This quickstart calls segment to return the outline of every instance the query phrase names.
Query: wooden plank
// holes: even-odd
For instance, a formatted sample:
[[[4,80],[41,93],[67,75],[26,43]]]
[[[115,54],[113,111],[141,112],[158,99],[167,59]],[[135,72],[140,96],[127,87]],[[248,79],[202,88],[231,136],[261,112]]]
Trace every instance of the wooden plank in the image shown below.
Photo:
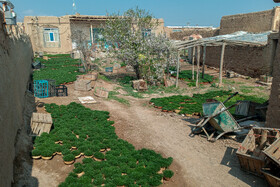
[[[204,44],[203,51],[203,59],[202,72],[202,80],[204,78],[205,70],[206,56],[206,50],[207,46],[205,45]]]
[[[193,50],[192,53],[192,80],[194,80],[194,68],[195,54],[196,54],[195,51],[195,47],[193,47],[192,50]]]
[[[197,49],[197,69],[196,82],[196,86],[198,89],[199,85],[199,77],[200,69],[199,71],[200,65],[200,46],[198,46]]]
[[[180,69],[179,65],[180,66],[179,62],[180,64],[179,57],[179,52],[178,50],[177,59],[177,70],[176,83],[176,89],[178,87],[179,73],[179,67]]]
[[[219,87],[223,86],[222,85],[222,76],[223,68],[224,60],[224,56],[226,44],[227,43],[223,43],[222,48],[221,54],[220,65],[219,80]]]

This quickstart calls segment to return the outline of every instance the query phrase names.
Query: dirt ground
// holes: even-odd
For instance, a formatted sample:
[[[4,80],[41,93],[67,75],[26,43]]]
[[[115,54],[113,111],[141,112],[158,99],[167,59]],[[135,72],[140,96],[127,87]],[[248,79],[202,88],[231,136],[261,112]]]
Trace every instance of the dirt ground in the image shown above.
[[[110,112],[110,120],[115,121],[116,132],[119,137],[133,144],[137,149],[146,148],[152,149],[166,157],[173,157],[174,161],[170,168],[174,171],[175,175],[169,182],[165,182],[162,186],[177,186],[175,187],[195,186],[266,186],[265,180],[242,171],[240,167],[235,153],[240,143],[230,139],[221,139],[214,143],[209,142],[202,136],[190,136],[191,128],[198,119],[188,118],[172,113],[164,113],[148,104],[149,98],[139,99],[128,96],[121,96],[130,101],[130,106],[118,102],[114,100],[103,99],[93,96],[93,91],[85,92],[75,91],[73,84],[68,86],[69,97],[57,97],[41,99],[36,100],[46,103],[67,104],[71,102],[79,102],[77,97],[86,96],[92,96],[99,102],[95,104],[86,104],[85,106],[94,110],[105,110]],[[55,156],[52,160],[48,161],[38,160],[33,161],[32,176],[38,179],[39,186],[56,186],[63,181],[72,170],[73,166],[64,166],[61,156]],[[38,110],[42,111],[42,108]]]

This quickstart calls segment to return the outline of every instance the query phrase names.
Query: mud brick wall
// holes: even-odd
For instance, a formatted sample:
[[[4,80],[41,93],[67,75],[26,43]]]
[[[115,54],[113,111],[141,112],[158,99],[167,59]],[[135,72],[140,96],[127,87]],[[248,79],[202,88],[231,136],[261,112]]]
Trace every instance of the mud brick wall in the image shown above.
[[[269,64],[268,60],[266,60],[264,55],[266,54],[267,50],[267,46],[263,46],[259,47],[255,46],[231,46],[227,45],[225,51],[224,62],[224,66],[225,70],[231,70],[237,73],[248,76],[253,77],[258,77],[269,72]],[[212,47],[207,47],[206,51],[206,65],[219,68],[221,55],[221,47],[214,47],[210,46]]]
[[[272,88],[270,97],[269,101],[269,105],[267,113],[267,117],[266,125],[267,127],[280,128],[280,85],[280,47],[278,44],[276,51],[276,57],[273,66],[273,77]],[[280,36],[279,34],[279,38],[280,40]]]
[[[174,32],[172,31],[177,29],[165,28],[166,33],[169,39],[174,40],[183,40],[185,36],[186,37],[187,37],[193,34],[198,34],[202,36],[204,38],[211,37],[219,35],[219,29],[213,29],[205,28],[199,29],[195,28],[181,29],[181,32]]]
[[[279,14],[280,7],[276,7],[276,8],[270,10],[245,14],[240,14],[227,16],[223,16],[220,23],[220,35],[229,34],[239,31],[245,31],[257,33],[262,32],[273,30],[279,30],[279,26],[280,12]]]
[[[28,124],[33,110],[34,99],[33,95],[27,92],[31,78],[32,70],[31,66],[33,53],[30,41],[28,37],[24,35],[20,35],[17,33],[7,33],[6,27],[3,23],[3,15],[0,10],[0,87],[0,141],[1,145],[0,154],[0,186],[6,187],[16,183],[19,176],[24,169],[21,164],[26,155],[30,157],[27,148],[31,145],[27,133]]]

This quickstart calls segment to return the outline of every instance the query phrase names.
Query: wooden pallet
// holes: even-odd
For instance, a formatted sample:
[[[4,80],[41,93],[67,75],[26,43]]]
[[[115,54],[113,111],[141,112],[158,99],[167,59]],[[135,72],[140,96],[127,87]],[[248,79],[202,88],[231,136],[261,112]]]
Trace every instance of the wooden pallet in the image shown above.
[[[279,136],[280,136],[279,131],[278,132],[272,129],[264,128],[254,128],[252,129],[251,129],[236,153],[239,160],[240,165],[242,169],[251,173],[255,174],[259,176],[263,176],[261,170],[265,165],[265,160],[266,156],[263,152],[266,148],[276,141]]]
[[[265,177],[267,182],[268,182],[269,186],[272,187],[279,187],[280,185],[280,178],[276,176],[271,172],[269,168],[263,168],[261,171]]]
[[[272,145],[268,147],[264,152],[270,159],[280,166],[280,138],[279,138],[272,144],[270,144]]]
[[[31,135],[34,136],[39,136],[44,132],[49,133],[51,129],[52,123],[53,123],[51,115],[46,113],[34,113],[32,114],[31,123]]]

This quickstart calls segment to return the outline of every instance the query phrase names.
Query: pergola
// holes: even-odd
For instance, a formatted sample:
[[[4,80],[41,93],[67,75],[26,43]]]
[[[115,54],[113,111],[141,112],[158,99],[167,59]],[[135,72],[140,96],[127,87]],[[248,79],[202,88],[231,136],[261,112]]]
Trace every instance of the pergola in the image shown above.
[[[221,35],[213,37],[200,39],[199,40],[183,41],[173,41],[174,44],[178,50],[177,74],[177,78],[176,87],[178,86],[179,68],[179,51],[188,49],[192,49],[192,67],[193,81],[194,79],[194,61],[196,58],[197,62],[196,87],[200,86],[199,85],[199,83],[200,63],[201,47],[203,47],[203,52],[202,75],[202,79],[204,76],[205,65],[206,59],[206,47],[211,46],[222,46],[221,53],[220,63],[219,68],[219,86],[222,86],[222,77],[224,58],[225,51],[226,45],[235,46],[262,46],[267,44],[268,35],[272,32],[258,33],[260,34],[254,34],[242,31],[240,31],[235,33],[226,35]]]

